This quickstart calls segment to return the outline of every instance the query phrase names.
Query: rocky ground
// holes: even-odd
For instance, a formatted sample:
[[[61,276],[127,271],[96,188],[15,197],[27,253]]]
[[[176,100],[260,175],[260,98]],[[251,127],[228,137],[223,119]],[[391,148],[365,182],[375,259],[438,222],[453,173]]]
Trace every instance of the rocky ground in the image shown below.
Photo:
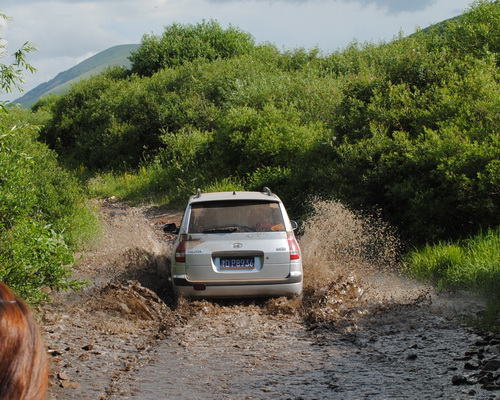
[[[168,260],[172,239],[161,231],[164,222],[179,222],[179,212],[149,207],[130,207],[107,199],[102,205],[103,236],[98,245],[80,256],[74,277],[89,280],[90,284],[81,292],[53,293],[53,300],[37,313],[50,356],[51,370],[49,399],[319,399],[332,398],[355,399],[500,399],[500,335],[479,332],[462,324],[461,313],[481,310],[481,303],[465,294],[438,294],[427,288],[417,287],[399,278],[371,277],[371,296],[365,301],[367,285],[355,277],[337,277],[319,291],[305,291],[303,299],[285,299],[226,301],[174,301],[166,283]]]

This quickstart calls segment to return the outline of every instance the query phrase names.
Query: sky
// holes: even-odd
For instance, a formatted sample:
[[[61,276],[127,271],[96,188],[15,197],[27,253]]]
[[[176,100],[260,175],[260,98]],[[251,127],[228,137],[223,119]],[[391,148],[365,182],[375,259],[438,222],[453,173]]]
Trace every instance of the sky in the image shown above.
[[[318,48],[327,54],[344,48],[354,41],[376,43],[390,41],[400,34],[409,35],[417,29],[460,15],[470,7],[472,0],[1,0],[0,13],[11,17],[14,21],[0,21],[0,38],[7,47],[7,52],[0,60],[1,65],[10,63],[8,55],[14,53],[26,42],[32,42],[37,50],[27,56],[28,62],[38,70],[33,74],[25,72],[23,88],[26,92],[93,55],[116,45],[139,43],[144,34],[161,35],[166,27],[173,23],[195,24],[205,20],[215,20],[225,28],[233,26],[251,34],[257,43],[271,43],[283,50]],[[13,100],[21,96],[20,92],[0,93],[0,100]]]

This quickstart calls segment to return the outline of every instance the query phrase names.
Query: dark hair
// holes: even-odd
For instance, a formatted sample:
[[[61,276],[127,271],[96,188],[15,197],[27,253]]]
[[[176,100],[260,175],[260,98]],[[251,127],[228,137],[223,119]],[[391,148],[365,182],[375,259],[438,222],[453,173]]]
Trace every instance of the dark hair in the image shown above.
[[[48,369],[46,351],[40,333],[30,310],[24,301],[14,296],[8,286],[0,281],[0,400],[44,400],[46,395],[48,382]]]

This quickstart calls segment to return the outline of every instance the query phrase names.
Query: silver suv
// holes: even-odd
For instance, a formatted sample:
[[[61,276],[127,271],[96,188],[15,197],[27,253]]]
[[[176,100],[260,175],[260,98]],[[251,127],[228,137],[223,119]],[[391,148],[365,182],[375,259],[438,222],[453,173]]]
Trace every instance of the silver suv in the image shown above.
[[[173,249],[171,267],[171,279],[176,294],[185,297],[238,297],[287,296],[300,295],[302,291],[303,279],[302,263],[300,249],[294,234],[298,224],[294,221],[290,221],[284,206],[280,199],[267,188],[262,192],[227,192],[203,193],[198,189],[197,194],[190,197],[179,228],[173,223],[165,224],[164,231],[168,233],[177,234]]]

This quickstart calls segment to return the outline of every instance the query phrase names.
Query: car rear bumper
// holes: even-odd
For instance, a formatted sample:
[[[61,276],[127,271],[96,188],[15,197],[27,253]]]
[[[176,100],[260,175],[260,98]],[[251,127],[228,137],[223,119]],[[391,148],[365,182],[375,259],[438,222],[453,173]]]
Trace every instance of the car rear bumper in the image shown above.
[[[208,298],[213,297],[217,298],[242,297],[270,297],[285,296],[290,297],[302,294],[303,278],[301,272],[295,272],[285,279],[275,280],[233,281],[195,282],[189,281],[185,275],[172,276],[172,281],[175,291],[179,296],[193,298]]]

